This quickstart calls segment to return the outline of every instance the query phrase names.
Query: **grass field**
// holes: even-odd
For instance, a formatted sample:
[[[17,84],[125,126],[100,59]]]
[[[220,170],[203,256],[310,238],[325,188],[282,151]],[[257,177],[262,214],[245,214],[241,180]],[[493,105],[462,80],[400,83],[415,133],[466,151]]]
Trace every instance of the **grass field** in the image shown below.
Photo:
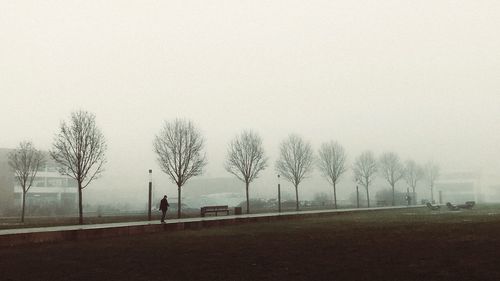
[[[303,219],[265,223],[256,223],[214,228],[79,242],[70,242],[0,249],[0,280],[331,280],[500,280],[500,206],[476,206],[474,210],[457,212],[445,211],[430,211],[426,209],[414,209],[341,214],[315,219]]]

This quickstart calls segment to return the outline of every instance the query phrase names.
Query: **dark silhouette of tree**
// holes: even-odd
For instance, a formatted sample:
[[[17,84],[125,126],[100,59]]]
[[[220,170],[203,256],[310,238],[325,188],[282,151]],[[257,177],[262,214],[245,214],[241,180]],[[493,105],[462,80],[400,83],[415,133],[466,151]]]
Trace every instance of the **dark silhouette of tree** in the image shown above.
[[[333,187],[334,195],[334,206],[336,210],[337,208],[336,185],[340,177],[346,170],[346,158],[347,158],[345,150],[339,143],[332,141],[331,142],[322,144],[318,152],[319,156],[318,161],[318,165],[319,169],[323,175]]]
[[[307,177],[312,170],[313,158],[313,152],[310,144],[298,136],[296,135],[290,135],[286,140],[281,143],[280,148],[280,155],[278,160],[276,163],[276,171],[295,186],[296,198],[296,209],[298,212],[299,208],[298,187],[301,181],[306,177]]]
[[[90,184],[94,180],[101,176],[106,162],[105,154],[107,147],[104,136],[100,130],[96,125],[95,119],[95,115],[86,111],[81,110],[72,113],[69,123],[62,122],[59,133],[55,137],[52,149],[50,154],[54,161],[60,166],[59,171],[62,175],[66,175],[76,180],[78,185],[79,217],[79,224],[83,224],[83,215],[82,190]]]
[[[434,189],[435,181],[439,178],[440,174],[440,169],[438,165],[432,162],[428,162],[424,167],[424,177],[425,179],[429,185],[431,193],[431,202],[434,202]]]
[[[416,188],[418,181],[420,181],[423,177],[424,173],[422,167],[419,166],[415,161],[411,160],[407,160],[405,163],[405,167],[404,178],[408,186],[412,188],[413,199],[412,200],[414,205],[415,205],[417,201],[416,194]]]
[[[379,168],[380,172],[385,179],[390,185],[392,189],[392,206],[396,205],[395,204],[395,186],[397,182],[403,178],[404,174],[404,167],[401,162],[399,157],[396,153],[388,152],[381,155],[379,161]]]
[[[367,196],[367,204],[370,208],[369,186],[373,181],[376,175],[377,169],[377,163],[375,159],[374,154],[370,151],[366,151],[359,155],[356,159],[354,163],[353,168],[354,178],[356,182],[365,187]]]
[[[43,153],[35,148],[32,142],[26,141],[22,141],[19,145],[15,150],[9,153],[8,157],[9,161],[8,162],[10,166],[14,172],[15,178],[20,185],[22,189],[22,205],[21,222],[24,224],[26,199],[26,195],[31,187],[34,180],[40,167],[44,165],[45,161],[45,158]]]
[[[267,158],[265,157],[262,145],[262,140],[259,135],[251,131],[244,131],[244,132],[231,141],[228,148],[227,157],[225,165],[225,169],[230,173],[236,176],[240,180],[244,182],[246,187],[246,201],[247,213],[250,213],[249,194],[249,186],[252,181],[257,178],[260,171],[264,170],[267,166]]]
[[[159,133],[155,138],[153,145],[155,151],[157,155],[157,160],[163,172],[177,185],[178,191],[178,218],[181,218],[181,188],[190,178],[203,174],[203,169],[207,163],[205,155],[203,152],[204,144],[204,140],[200,132],[191,121],[180,119],[176,119],[172,121],[165,121],[163,127]]]

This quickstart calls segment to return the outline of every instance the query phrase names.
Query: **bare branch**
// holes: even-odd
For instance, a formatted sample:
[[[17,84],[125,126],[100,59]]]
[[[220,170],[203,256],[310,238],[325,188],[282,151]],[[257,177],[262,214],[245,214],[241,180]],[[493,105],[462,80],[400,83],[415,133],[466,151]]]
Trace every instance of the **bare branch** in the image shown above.
[[[66,175],[76,180],[78,184],[79,212],[79,223],[83,223],[82,189],[86,187],[94,180],[98,178],[102,174],[104,165],[106,161],[105,153],[107,146],[102,132],[97,128],[94,115],[85,111],[76,111],[71,114],[71,119],[69,123],[61,122],[60,132],[55,136],[52,149],[50,151],[50,155],[59,166],[59,171],[62,175]]]
[[[381,155],[379,162],[380,164],[380,173],[393,188],[396,183],[404,177],[404,167],[401,163],[399,156],[395,153],[389,152]]]
[[[36,149],[32,143],[28,141],[25,141],[20,143],[19,147],[9,154],[9,164],[14,171],[16,180],[17,180],[22,188],[24,193],[28,192],[38,171],[39,167],[45,163],[44,156],[42,152]]]
[[[267,167],[267,158],[265,157],[261,138],[255,133],[251,131],[244,131],[241,135],[236,137],[229,145],[226,159],[225,168],[228,172],[232,174],[245,183],[249,183],[258,177],[259,172],[263,170]]]
[[[353,166],[354,178],[356,182],[362,185],[367,189],[374,179],[377,171],[377,164],[374,156],[371,151],[366,151],[356,158]]]
[[[263,170],[267,167],[267,158],[265,157],[262,145],[262,139],[255,132],[249,131],[244,131],[241,135],[237,136],[228,146],[227,156],[225,166],[226,171],[234,175],[246,184],[247,213],[249,213],[249,184],[258,177],[259,172]]]
[[[107,148],[102,132],[96,126],[94,114],[84,111],[78,111],[71,114],[71,120],[69,124],[63,122],[59,133],[54,140],[53,147],[50,153],[55,162],[60,165],[59,173],[67,175],[77,181],[80,189],[82,189],[89,185],[93,180],[98,178],[103,173],[103,165],[106,163],[105,152]]]
[[[346,170],[346,154],[345,150],[339,143],[332,141],[328,143],[323,143],[320,148],[318,152],[319,156],[318,161],[318,166],[322,174],[333,187],[333,192],[334,196],[333,200],[335,208],[337,208],[337,198],[336,185],[340,177]]]
[[[11,152],[8,157],[10,166],[14,172],[16,180],[17,180],[21,187],[23,192],[22,197],[22,214],[21,221],[24,222],[25,198],[27,193],[31,187],[36,176],[39,168],[42,164],[43,166],[45,162],[44,154],[40,151],[36,149],[32,143],[28,141],[25,141],[20,143],[18,148]]]
[[[399,156],[396,153],[388,152],[381,155],[379,162],[381,176],[382,175],[390,185],[392,189],[392,203],[393,207],[396,203],[395,198],[395,186],[398,181],[404,177],[404,167],[401,163]]]
[[[432,162],[428,162],[424,167],[424,177],[427,182],[431,188],[434,187],[435,181],[439,178],[440,174],[440,169],[438,165]]]
[[[318,161],[318,165],[319,169],[324,177],[333,185],[337,183],[340,177],[346,170],[346,158],[347,158],[345,150],[339,143],[332,141],[331,142],[322,144],[320,149],[318,152],[319,156]]]
[[[296,135],[290,135],[286,140],[281,143],[280,148],[280,156],[275,166],[277,172],[294,185],[296,198],[296,210],[299,211],[298,187],[301,181],[311,173],[313,164],[313,154],[311,146],[309,143],[304,141],[303,139]]]
[[[296,135],[290,135],[287,140],[282,142],[280,148],[280,156],[276,164],[276,171],[296,187],[300,184],[301,181],[309,175],[313,167],[313,152],[310,144],[305,142],[303,139]]]
[[[156,137],[153,143],[153,148],[157,156],[157,160],[161,170],[167,174],[174,183],[178,186],[179,200],[178,216],[180,217],[180,191],[182,186],[191,178],[202,174],[203,170],[207,163],[205,154],[203,153],[204,141],[199,130],[195,127],[191,121],[180,119],[176,119],[171,122],[165,121],[164,126]]]
[[[409,187],[415,189],[417,185],[418,181],[422,179],[424,175],[423,174],[423,170],[415,161],[411,160],[407,160],[405,163],[405,167],[404,178]]]

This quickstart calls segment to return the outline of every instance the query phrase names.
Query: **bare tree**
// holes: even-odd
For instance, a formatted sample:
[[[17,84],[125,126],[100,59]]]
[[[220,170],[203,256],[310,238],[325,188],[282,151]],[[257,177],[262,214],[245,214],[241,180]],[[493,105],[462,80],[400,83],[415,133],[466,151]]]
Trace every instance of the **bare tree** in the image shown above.
[[[228,148],[227,157],[225,168],[228,172],[232,174],[245,183],[246,187],[246,197],[247,213],[250,213],[249,198],[249,184],[258,177],[259,172],[263,170],[267,167],[267,158],[265,157],[262,145],[262,140],[259,135],[251,131],[244,131],[243,133],[231,141]]]
[[[181,218],[181,188],[190,178],[203,174],[203,169],[207,163],[205,155],[203,151],[204,145],[204,140],[200,132],[191,121],[180,119],[176,119],[170,122],[166,120],[159,134],[155,138],[153,145],[155,151],[157,155],[157,160],[161,168],[177,186],[178,190],[178,218]]]
[[[431,202],[434,202],[434,193],[433,195],[435,182],[439,177],[440,175],[440,169],[438,165],[432,162],[428,162],[424,167],[424,177],[428,184],[429,184],[431,193]]]
[[[392,189],[392,206],[396,205],[395,204],[395,186],[397,182],[403,178],[404,174],[404,167],[400,160],[399,156],[395,153],[391,152],[386,153],[382,154],[379,160],[379,168],[382,175],[390,185]]]
[[[412,188],[413,200],[412,199],[414,206],[417,202],[416,197],[416,188],[418,181],[422,180],[423,174],[423,170],[415,161],[411,160],[407,160],[405,163],[405,169],[404,178],[408,186]]]
[[[13,171],[14,171],[15,177],[22,189],[22,207],[21,222],[24,223],[25,213],[26,195],[29,190],[30,189],[39,169],[45,162],[45,158],[43,153],[35,148],[32,142],[26,141],[22,141],[19,145],[14,151],[10,152],[8,156],[9,160],[9,164]]]
[[[304,141],[301,137],[292,134],[284,141],[280,144],[280,155],[275,167],[277,172],[294,185],[296,196],[296,210],[299,210],[298,187],[301,181],[306,177],[307,177],[312,170],[313,158],[313,152],[310,144]]]
[[[336,185],[341,175],[346,171],[346,158],[347,158],[345,150],[339,143],[332,141],[331,142],[322,144],[319,151],[319,156],[318,165],[320,170],[323,175],[333,187],[334,195],[334,204],[336,210],[337,208]]]
[[[356,182],[365,187],[367,196],[367,204],[370,208],[369,186],[373,181],[376,175],[377,169],[377,163],[373,153],[370,151],[364,151],[361,155],[357,157],[354,163],[353,168],[354,178]]]
[[[66,175],[76,180],[78,187],[79,224],[83,224],[83,215],[82,190],[90,184],[94,180],[101,176],[106,162],[105,154],[107,147],[104,136],[100,130],[96,125],[95,119],[95,115],[86,111],[81,110],[72,113],[69,123],[61,122],[60,131],[55,137],[52,149],[49,153],[56,163],[60,166],[59,171],[62,175]]]

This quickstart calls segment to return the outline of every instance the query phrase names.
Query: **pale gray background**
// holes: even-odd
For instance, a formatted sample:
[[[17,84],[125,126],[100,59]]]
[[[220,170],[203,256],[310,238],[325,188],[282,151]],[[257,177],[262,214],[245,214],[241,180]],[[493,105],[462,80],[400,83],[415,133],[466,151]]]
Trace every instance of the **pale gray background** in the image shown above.
[[[297,133],[311,141],[316,150],[322,141],[337,140],[346,147],[350,162],[363,150],[370,149],[379,154],[385,151],[393,151],[422,163],[432,160],[440,164],[443,170],[499,171],[500,164],[500,1],[330,1],[142,1],[0,1],[0,147],[14,148],[23,139],[30,139],[41,149],[49,149],[60,122],[77,108],[94,112],[109,144],[108,162],[104,177],[90,186],[88,194],[101,200],[110,199],[109,192],[119,192],[117,198],[124,201],[143,195],[149,167],[155,169],[155,182],[171,194],[175,190],[159,172],[152,149],[152,140],[166,118],[185,117],[194,121],[204,132],[209,163],[205,177],[230,177],[222,168],[227,144],[242,129],[254,129],[262,135],[271,164],[256,184],[253,195],[271,196],[266,192],[275,182],[274,163],[279,142],[290,133]],[[343,178],[345,196],[352,191],[352,178],[348,174]]]

